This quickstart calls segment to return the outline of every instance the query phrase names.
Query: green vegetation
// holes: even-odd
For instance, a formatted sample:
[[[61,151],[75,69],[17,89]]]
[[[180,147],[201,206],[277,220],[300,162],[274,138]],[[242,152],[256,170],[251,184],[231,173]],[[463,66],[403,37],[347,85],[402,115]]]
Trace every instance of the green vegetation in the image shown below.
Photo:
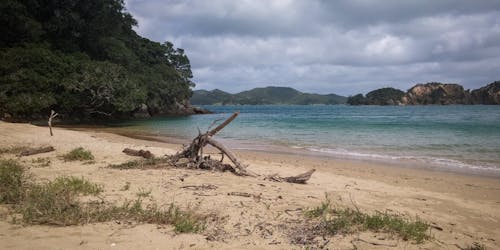
[[[139,197],[149,197],[151,194],[151,190],[146,191],[145,189],[141,188],[139,188],[138,192],[135,194]]]
[[[25,188],[27,175],[24,168],[14,160],[6,160],[0,159],[0,203],[5,203],[9,204],[18,203],[23,198]]]
[[[49,166],[51,162],[50,158],[46,157],[39,157],[35,159],[34,158],[31,162],[34,164],[37,164],[38,167],[45,167]]]
[[[73,225],[80,224],[89,219],[89,213],[78,200],[79,195],[96,195],[102,192],[102,187],[87,181],[82,178],[68,177],[59,177],[53,181],[42,184],[34,184],[29,187],[24,198],[19,206],[17,210],[22,216],[23,221],[28,224]]]
[[[235,94],[230,94],[217,89],[212,91],[200,90],[194,91],[192,98],[189,100],[196,105],[211,105],[215,104],[224,105],[243,105],[284,104],[300,105],[323,104],[342,104],[346,102],[346,98],[344,97],[333,94],[326,95],[303,93],[292,88],[284,87],[267,87],[265,88],[257,88]]]
[[[465,104],[463,105],[475,104],[496,105],[500,104],[500,99],[498,94],[500,90],[500,81],[496,81],[481,88],[470,91],[464,89],[462,85],[449,83],[431,82],[424,84],[417,84],[411,88],[406,92],[392,88],[382,88],[369,92],[366,97],[361,94],[348,97],[347,104],[354,105],[435,105]]]
[[[94,160],[94,156],[92,155],[91,151],[85,150],[84,148],[80,147],[78,147],[63,155],[62,154],[62,158],[66,161],[90,161]]]
[[[358,231],[363,231],[367,230],[377,232],[382,232],[399,235],[404,240],[413,240],[418,244],[431,237],[428,234],[429,228],[428,224],[418,219],[414,220],[410,220],[400,215],[378,212],[374,214],[367,214],[362,212],[357,209],[343,208],[333,208],[328,197],[321,205],[305,212],[306,217],[320,219],[316,228],[324,233],[332,235],[352,233]]]
[[[191,81],[192,76],[189,60],[182,49],[176,48],[169,42],[160,43],[151,41],[136,34],[132,27],[138,24],[129,13],[125,12],[123,0],[98,0],[80,1],[72,0],[63,2],[35,0],[31,1],[19,0],[5,0],[0,3],[1,36],[0,43],[0,116],[14,120],[46,119],[51,109],[55,110],[65,119],[81,120],[129,117],[145,106],[150,115],[177,111],[177,104],[189,99],[192,93],[191,89],[194,85]]]
[[[133,220],[144,223],[170,224],[174,226],[174,230],[179,233],[198,232],[205,228],[205,217],[196,214],[190,210],[184,211],[172,204],[166,209],[159,208],[156,204],[144,205],[140,199],[133,201],[126,201],[121,205],[106,205],[100,200],[82,202],[81,196],[95,197],[103,191],[102,186],[90,182],[82,178],[67,176],[59,177],[52,181],[41,183],[35,183],[31,177],[25,173],[25,168],[13,160],[0,160],[0,204],[12,204],[12,216],[15,222],[20,215],[23,223],[30,224],[38,224],[63,226],[119,220]]]
[[[166,165],[170,166],[171,164],[169,159],[167,158],[149,158],[151,159],[135,160],[127,161],[127,162],[119,164],[112,164],[108,165],[108,168],[118,169],[122,170],[131,169],[140,169],[155,168],[162,167]]]
[[[399,103],[401,99],[406,93],[398,89],[390,88],[382,88],[369,92],[365,97],[361,94],[356,94],[358,95],[348,97],[347,103],[351,105],[395,105]]]

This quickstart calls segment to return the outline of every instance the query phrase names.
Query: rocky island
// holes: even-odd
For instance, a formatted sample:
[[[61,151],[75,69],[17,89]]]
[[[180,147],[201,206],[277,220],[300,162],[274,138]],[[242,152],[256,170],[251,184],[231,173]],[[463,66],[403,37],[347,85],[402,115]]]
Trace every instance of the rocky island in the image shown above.
[[[384,88],[372,91],[365,96],[361,94],[350,96],[347,100],[347,104],[354,105],[454,105],[452,104],[465,105],[479,104],[488,105],[496,105],[500,104],[500,81],[496,81],[481,88],[472,91],[466,90],[459,84],[443,83],[434,82],[423,84],[418,84],[409,89],[406,93],[400,90],[392,88]]]

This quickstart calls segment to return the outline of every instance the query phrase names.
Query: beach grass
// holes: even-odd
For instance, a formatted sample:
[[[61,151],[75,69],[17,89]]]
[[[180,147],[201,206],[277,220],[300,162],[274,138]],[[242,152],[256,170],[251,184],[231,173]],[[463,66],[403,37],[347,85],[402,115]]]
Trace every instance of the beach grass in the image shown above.
[[[75,148],[69,152],[61,156],[66,161],[93,161],[94,159],[94,157],[91,151],[87,150],[86,150],[82,147],[77,147],[79,148]]]
[[[131,220],[142,223],[168,224],[174,226],[174,231],[179,233],[200,232],[205,228],[205,217],[190,210],[182,210],[173,203],[164,210],[154,203],[145,205],[140,198],[133,201],[126,201],[119,205],[106,205],[103,200],[97,196],[103,192],[103,186],[90,182],[82,177],[66,176],[61,176],[51,181],[39,183],[35,182],[31,176],[26,174],[25,167],[13,160],[0,160],[0,204],[12,204],[11,215],[14,222],[20,221],[28,225],[52,225],[61,226],[78,225],[116,220]],[[81,201],[84,196],[89,197],[87,202]],[[142,192],[148,196],[151,192]]]
[[[50,158],[46,157],[39,157],[37,158],[32,160],[31,163],[36,164],[37,167],[45,167],[50,166],[51,162]]]
[[[404,240],[412,240],[417,243],[421,243],[425,240],[430,238],[429,231],[430,225],[418,218],[410,219],[402,215],[396,214],[377,212],[371,214],[362,212],[358,209],[342,207],[334,207],[328,197],[319,206],[305,211],[305,215],[309,218],[318,220],[317,228],[329,235],[346,234],[350,234],[361,231],[370,231],[387,233],[397,235]]]
[[[21,201],[24,194],[26,182],[28,178],[25,168],[16,161],[12,160],[8,160],[0,159],[0,203],[13,204],[17,203]]]
[[[139,197],[144,197],[142,198],[149,197],[151,194],[151,190],[146,191],[145,189],[141,188],[139,188],[138,192],[135,194]]]
[[[155,168],[159,166],[171,165],[170,160],[167,158],[155,157],[155,158],[136,160],[131,160],[123,163],[117,164],[110,164],[109,163],[108,168],[124,170],[131,169],[140,169]]]

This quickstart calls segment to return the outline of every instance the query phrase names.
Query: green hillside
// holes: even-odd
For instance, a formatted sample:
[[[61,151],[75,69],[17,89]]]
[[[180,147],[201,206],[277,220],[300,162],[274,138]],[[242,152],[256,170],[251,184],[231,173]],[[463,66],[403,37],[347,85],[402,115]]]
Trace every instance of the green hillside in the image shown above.
[[[304,93],[289,87],[266,87],[264,88],[257,88],[235,94],[231,94],[217,89],[212,91],[202,90],[197,90],[193,92],[193,96],[190,100],[192,104],[197,105],[277,105],[281,104],[290,105],[301,105],[324,104],[344,104],[348,98],[334,94],[325,95]]]
[[[158,43],[139,36],[132,28],[138,22],[125,10],[123,0],[50,1],[34,0],[2,0],[0,4],[1,35],[0,40],[0,119],[21,120],[46,119],[52,108],[64,119],[85,120],[129,117],[139,110],[146,111],[151,115],[177,112],[179,104],[190,98],[194,84],[190,80],[192,76],[189,60],[182,49],[175,48],[171,42]]]

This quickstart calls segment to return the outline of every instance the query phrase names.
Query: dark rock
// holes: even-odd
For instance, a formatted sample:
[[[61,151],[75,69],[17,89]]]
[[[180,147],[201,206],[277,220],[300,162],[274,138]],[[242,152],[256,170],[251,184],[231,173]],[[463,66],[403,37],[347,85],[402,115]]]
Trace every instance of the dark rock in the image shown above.
[[[148,106],[145,104],[141,104],[141,108],[140,106],[136,111],[133,112],[132,116],[135,118],[147,118],[151,117],[151,116],[148,110]]]
[[[496,81],[486,86],[479,89],[473,90],[471,93],[472,104],[478,104],[495,105],[499,105],[500,103],[500,81]]]

